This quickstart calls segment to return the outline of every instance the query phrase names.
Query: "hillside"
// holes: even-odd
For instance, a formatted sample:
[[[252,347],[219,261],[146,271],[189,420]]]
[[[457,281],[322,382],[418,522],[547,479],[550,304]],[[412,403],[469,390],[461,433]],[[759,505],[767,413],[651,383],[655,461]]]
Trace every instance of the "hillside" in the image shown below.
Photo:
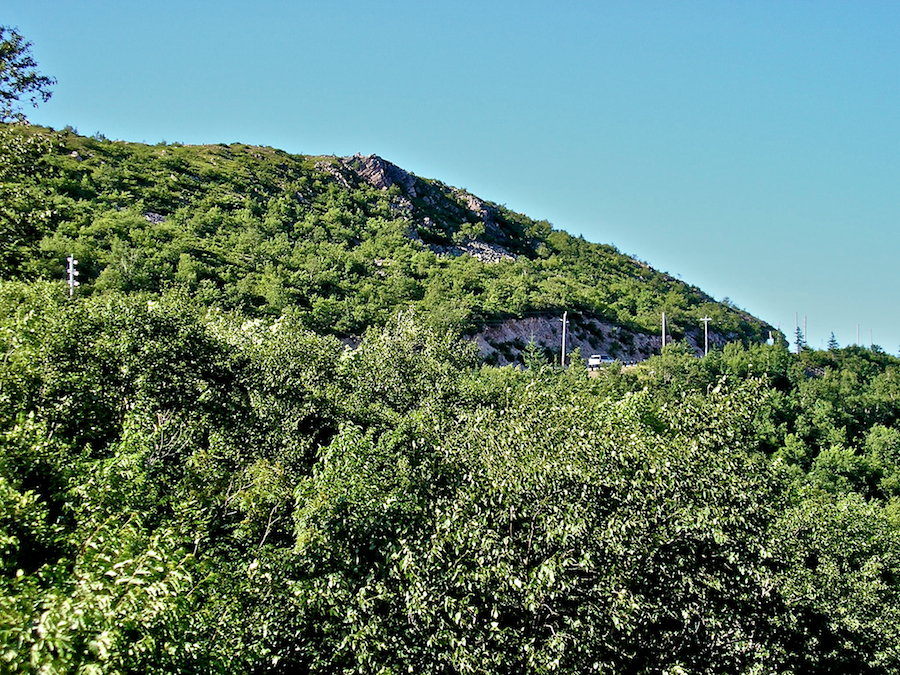
[[[783,341],[759,342],[766,325],[636,261],[372,157],[304,157],[244,146],[145,146],[22,127],[0,130],[0,210],[4,272],[0,290],[0,672],[98,675],[411,673],[708,675],[747,673],[894,675],[900,669],[900,360],[873,346],[789,353]],[[654,351],[656,312],[666,310],[683,340],[628,368],[555,367],[537,343],[555,342],[562,308],[571,312],[573,340],[625,354]],[[688,330],[706,312],[717,321],[719,346],[698,359]],[[61,261],[72,251],[79,257],[83,283],[71,297],[62,281]],[[522,367],[492,365],[521,357]]]
[[[590,243],[439,181],[417,177],[378,157],[310,157],[242,144],[198,146],[136,144],[37,127],[8,127],[3,130],[4,188],[8,195],[0,223],[11,234],[1,253],[6,278],[62,279],[65,256],[73,253],[80,262],[81,293],[152,292],[179,284],[204,302],[258,316],[275,316],[289,309],[300,313],[305,327],[354,340],[370,325],[381,325],[400,310],[414,308],[436,324],[456,326],[478,337],[484,356],[500,363],[515,360],[532,335],[548,353],[558,349],[558,317],[565,309],[571,313],[574,343],[584,352],[604,350],[623,358],[642,358],[660,350],[659,317],[665,311],[672,339],[702,344],[701,317],[711,316],[712,343],[756,343],[768,338],[771,327],[730,305],[718,303],[698,289],[624,255],[611,246]]]

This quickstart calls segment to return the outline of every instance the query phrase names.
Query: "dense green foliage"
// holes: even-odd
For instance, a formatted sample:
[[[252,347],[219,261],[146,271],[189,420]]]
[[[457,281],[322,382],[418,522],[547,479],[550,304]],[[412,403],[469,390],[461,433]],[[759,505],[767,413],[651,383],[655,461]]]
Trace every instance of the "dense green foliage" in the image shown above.
[[[0,662],[5,671],[63,673],[273,672],[366,673],[434,672],[541,673],[896,672],[900,665],[900,533],[898,529],[898,359],[858,348],[793,356],[780,346],[732,347],[701,360],[676,347],[632,369],[558,371],[532,357],[529,369],[479,367],[471,347],[409,312],[366,334],[357,350],[308,330],[299,310],[266,319],[219,310],[176,290],[154,297],[112,292],[69,299],[59,283],[0,283],[0,562]]]
[[[55,79],[41,74],[31,53],[32,43],[26,40],[16,29],[9,26],[0,25],[0,122],[7,122],[13,120],[24,121],[25,117],[20,103],[24,99],[36,107],[39,100],[45,102],[50,99],[52,93],[50,87],[55,83]]]
[[[784,344],[759,344],[765,325],[607,247],[594,245],[444,185],[403,174],[384,190],[365,178],[372,158],[308,158],[249,146],[145,146],[16,125],[0,128],[0,409],[0,672],[73,674],[128,673],[896,673],[900,665],[900,361],[876,349],[847,348],[789,354]],[[666,311],[673,334],[707,313],[734,341],[699,360],[683,342],[634,367],[554,369],[533,344],[524,350],[524,369],[487,367],[457,332],[485,319],[560,309],[584,312],[636,330],[654,330],[659,311]],[[61,279],[66,254],[80,259],[83,286],[70,298]],[[491,264],[459,252],[473,241],[511,254]]]
[[[371,324],[381,325],[401,308],[416,307],[429,321],[469,328],[488,318],[551,311],[580,312],[655,335],[662,310],[667,314],[670,333],[677,338],[708,314],[718,330],[746,343],[763,341],[770,327],[726,304],[716,303],[700,291],[617,252],[612,246],[592,244],[499,206],[481,202],[473,211],[470,194],[405,174],[405,181],[380,190],[362,178],[357,161],[297,156],[268,148],[236,144],[211,146],[147,145],[81,137],[73,132],[14,126],[0,128],[4,199],[0,221],[4,278],[62,279],[65,256],[72,254],[81,262],[82,293],[158,291],[180,284],[203,302],[257,316],[275,316],[288,307],[299,309],[302,323],[318,332],[358,336]],[[504,248],[511,256],[488,264],[471,255],[447,255],[443,249],[472,241]]]

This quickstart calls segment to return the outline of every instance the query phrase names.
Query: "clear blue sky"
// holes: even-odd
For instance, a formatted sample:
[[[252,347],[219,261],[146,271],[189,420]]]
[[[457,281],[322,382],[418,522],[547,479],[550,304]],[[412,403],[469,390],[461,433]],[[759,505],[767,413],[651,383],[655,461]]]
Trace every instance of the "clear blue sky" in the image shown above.
[[[893,354],[900,350],[900,267],[900,2],[816,0],[669,2],[397,1],[266,2],[31,0],[0,9],[0,24],[14,25],[30,40],[42,71],[59,79],[52,100],[30,114],[32,122],[135,141],[246,142],[307,154],[377,154],[421,176],[436,178],[596,242],[608,243],[737,305],[793,334],[795,312],[807,317],[809,345],[821,348],[832,331],[842,345],[873,340]]]

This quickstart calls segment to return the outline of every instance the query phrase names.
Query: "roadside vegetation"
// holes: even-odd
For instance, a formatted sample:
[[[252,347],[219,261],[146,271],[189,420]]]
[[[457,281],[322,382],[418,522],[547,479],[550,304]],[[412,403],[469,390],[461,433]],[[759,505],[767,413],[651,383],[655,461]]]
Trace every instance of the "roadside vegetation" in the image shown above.
[[[792,355],[782,346],[730,346],[701,360],[676,346],[628,371],[607,368],[595,379],[581,366],[558,371],[531,353],[527,369],[480,366],[470,345],[408,313],[366,332],[358,350],[307,329],[297,311],[262,319],[208,306],[180,290],[149,298],[117,291],[70,299],[60,283],[11,281],[0,284],[0,547],[0,659],[11,672],[481,672],[897,672],[900,599],[900,431],[900,360],[879,352],[857,348]]]

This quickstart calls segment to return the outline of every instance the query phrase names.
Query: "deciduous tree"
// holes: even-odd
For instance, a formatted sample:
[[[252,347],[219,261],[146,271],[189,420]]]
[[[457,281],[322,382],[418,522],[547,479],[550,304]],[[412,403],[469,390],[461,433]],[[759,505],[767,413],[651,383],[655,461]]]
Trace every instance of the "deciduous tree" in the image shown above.
[[[37,108],[39,100],[45,102],[51,97],[50,87],[57,82],[54,78],[40,74],[31,53],[32,42],[28,41],[14,28],[7,26],[0,26],[0,121],[5,122],[26,120],[19,101],[24,99]]]

